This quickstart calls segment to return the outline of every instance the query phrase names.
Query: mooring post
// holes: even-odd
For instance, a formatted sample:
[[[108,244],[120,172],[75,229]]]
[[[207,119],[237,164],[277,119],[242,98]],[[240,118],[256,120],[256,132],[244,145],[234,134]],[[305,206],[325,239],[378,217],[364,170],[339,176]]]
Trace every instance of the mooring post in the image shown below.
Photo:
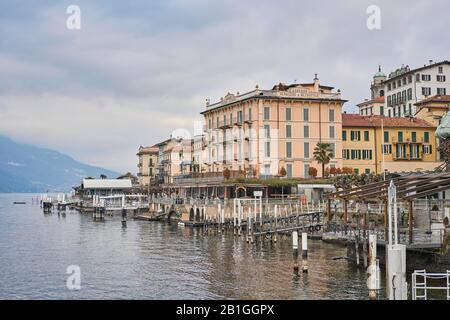
[[[367,270],[368,275],[367,284],[369,291],[369,299],[373,300],[377,300],[377,292],[380,288],[380,273],[379,266],[377,262],[377,237],[374,233],[373,235],[369,235],[369,266]]]
[[[127,221],[126,220],[127,216],[127,212],[126,208],[122,208],[122,225],[125,226],[126,226]]]
[[[276,244],[277,240],[277,234],[278,230],[277,232],[278,221],[277,223],[278,217],[278,206],[276,205],[275,204],[274,209],[275,226],[274,229],[275,229],[274,232],[274,238],[273,240]],[[297,237],[298,239],[298,234]]]
[[[236,235],[236,199],[233,199],[233,235]]]
[[[241,234],[241,222],[243,214],[243,207],[241,206],[240,199],[238,203],[239,204],[238,207],[238,235],[240,238]]]
[[[413,201],[411,200],[409,200],[408,205],[409,205],[408,216],[408,223],[409,243],[412,244],[413,242]]]
[[[308,272],[308,243],[307,245],[308,240],[308,236],[306,232],[303,232],[302,235],[302,270],[304,273]]]
[[[298,273],[299,269],[298,260],[298,233],[297,231],[293,231],[292,233],[292,237],[293,255],[293,268],[295,273]]]
[[[355,251],[356,263],[358,267],[360,265],[359,248],[359,235],[356,235],[355,238]]]

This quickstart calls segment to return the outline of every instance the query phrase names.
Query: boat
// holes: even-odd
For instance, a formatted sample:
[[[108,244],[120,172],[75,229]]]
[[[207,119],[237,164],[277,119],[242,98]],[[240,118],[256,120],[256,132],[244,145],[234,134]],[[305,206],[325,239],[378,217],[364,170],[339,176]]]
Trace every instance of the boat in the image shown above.
[[[14,202],[12,203],[14,204],[26,204],[26,202],[16,201]]]

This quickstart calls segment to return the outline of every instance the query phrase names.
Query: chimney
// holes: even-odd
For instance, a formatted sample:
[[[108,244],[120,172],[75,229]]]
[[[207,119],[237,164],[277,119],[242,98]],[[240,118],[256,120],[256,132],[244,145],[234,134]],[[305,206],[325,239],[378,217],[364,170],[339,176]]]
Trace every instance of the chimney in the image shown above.
[[[433,64],[433,60],[430,59],[429,62],[430,66],[431,65]]]
[[[319,88],[320,84],[319,80],[317,76],[317,72],[315,75],[315,78],[313,79],[314,81],[314,87],[313,91],[315,92],[319,92]]]

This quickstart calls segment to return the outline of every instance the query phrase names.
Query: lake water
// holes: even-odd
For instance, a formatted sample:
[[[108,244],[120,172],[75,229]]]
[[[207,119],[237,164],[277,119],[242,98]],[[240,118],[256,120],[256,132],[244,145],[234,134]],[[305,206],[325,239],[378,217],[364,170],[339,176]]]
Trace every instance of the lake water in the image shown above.
[[[91,216],[68,210],[65,214],[44,214],[38,205],[31,205],[32,194],[0,194],[0,298],[5,299],[367,299],[366,274],[345,260],[332,260],[346,255],[346,247],[309,240],[309,274],[293,275],[292,251],[290,237],[275,244],[269,242],[252,244],[247,244],[244,238],[236,238],[229,234],[205,236],[201,230],[180,227],[175,224],[129,220],[126,227],[122,227],[120,217],[106,217],[105,222],[94,222]],[[81,271],[81,290],[69,290],[66,285],[67,276],[66,271],[69,265],[79,266]],[[14,205],[13,201],[26,201],[26,205]]]

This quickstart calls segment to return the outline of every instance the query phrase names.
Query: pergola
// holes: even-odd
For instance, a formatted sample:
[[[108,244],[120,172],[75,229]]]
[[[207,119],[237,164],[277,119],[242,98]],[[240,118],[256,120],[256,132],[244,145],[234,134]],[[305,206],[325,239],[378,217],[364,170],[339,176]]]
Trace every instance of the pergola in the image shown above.
[[[332,193],[328,195],[328,205],[327,207],[328,219],[331,220],[331,200],[338,199],[343,201],[343,206],[344,214],[343,219],[346,224],[348,221],[348,214],[347,205],[349,200],[356,200],[364,203],[375,202],[384,204],[385,229],[387,226],[387,205],[388,188],[392,179],[396,187],[398,201],[402,201],[408,203],[409,240],[412,242],[413,228],[413,200],[425,197],[443,191],[450,189],[450,173],[445,172],[443,173],[414,173],[383,181],[346,189]],[[364,217],[364,225],[366,225],[366,217]]]

